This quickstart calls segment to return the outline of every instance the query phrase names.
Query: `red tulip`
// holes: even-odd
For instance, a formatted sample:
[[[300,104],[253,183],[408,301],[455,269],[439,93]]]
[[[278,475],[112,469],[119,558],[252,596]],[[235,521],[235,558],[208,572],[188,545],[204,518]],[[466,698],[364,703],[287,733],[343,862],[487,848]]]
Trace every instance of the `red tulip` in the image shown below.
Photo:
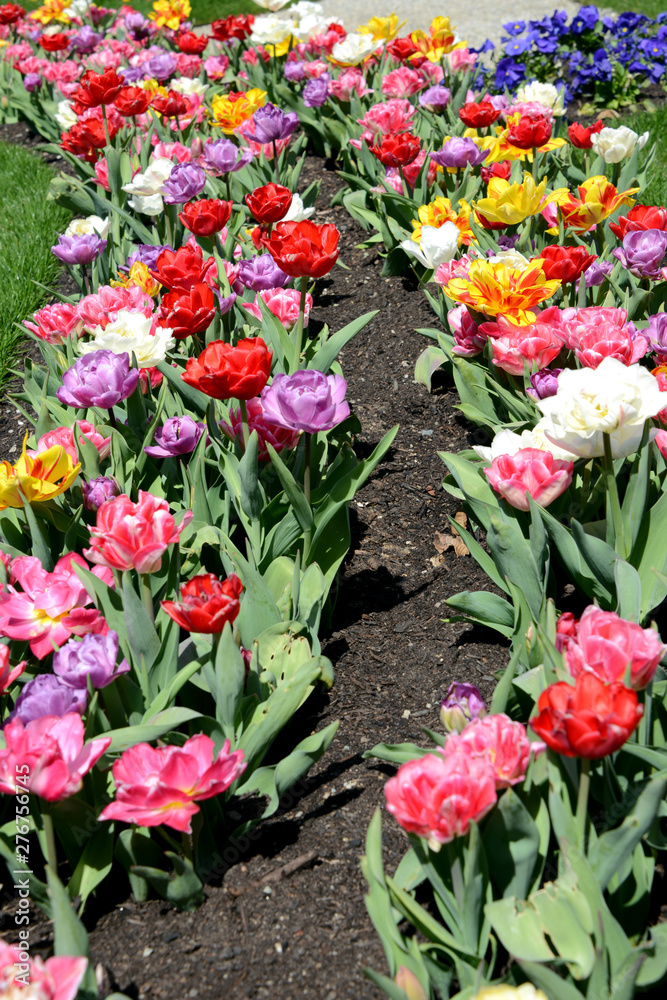
[[[84,108],[91,108],[113,103],[123,88],[122,78],[117,74],[115,69],[111,68],[101,73],[96,73],[88,69],[81,78],[79,86],[74,92],[70,99]]]
[[[134,86],[123,86],[114,100],[114,106],[120,115],[127,117],[131,117],[145,113],[151,101],[151,96],[147,91],[142,88]]]
[[[213,320],[216,312],[215,298],[212,289],[205,282],[198,282],[187,291],[180,289],[169,292],[162,298],[158,315],[158,326],[169,328],[176,339],[183,339],[191,335],[197,335],[206,330]]]
[[[600,132],[604,126],[603,120],[599,120],[589,127],[587,127],[575,122],[568,127],[568,136],[573,146],[582,149],[592,149],[591,136]]]
[[[511,161],[500,161],[487,166],[481,166],[481,177],[484,183],[488,185],[489,181],[494,177],[498,177],[507,180],[510,178],[511,170]]]
[[[211,397],[222,400],[233,398],[241,400],[248,400],[258,395],[267,383],[271,368],[272,352],[261,337],[240,339],[235,347],[222,341],[215,341],[207,346],[197,358],[190,358],[182,377],[185,382]]]
[[[337,248],[340,234],[333,224],[318,225],[308,220],[300,222],[278,223],[271,235],[262,238],[261,243],[271,254],[275,262],[284,272],[292,277],[320,278],[331,270],[337,260],[339,252]]]
[[[551,139],[552,129],[551,122],[544,116],[521,115],[517,121],[509,125],[507,138],[509,143],[519,149],[529,149],[542,146]]]
[[[564,681],[551,685],[541,694],[538,703],[539,714],[529,722],[534,731],[555,751],[565,756],[597,759],[611,754],[624,744],[638,725],[643,713],[643,705],[638,704],[637,693],[619,682],[606,684],[593,673],[585,672],[576,677],[574,686]]]
[[[244,198],[253,216],[260,225],[269,225],[280,221],[287,212],[292,202],[292,195],[288,188],[274,183],[270,183],[256,189]]]
[[[611,223],[610,227],[619,240],[623,239],[628,232],[652,229],[667,231],[667,208],[654,206],[636,205],[625,216],[621,216],[616,223]]]
[[[106,145],[106,137],[103,122],[98,119],[90,119],[75,123],[69,131],[61,135],[61,147],[78,156],[82,156],[90,162],[95,162],[97,155],[97,150],[103,149]],[[110,139],[117,133],[118,129],[108,122]]]
[[[209,39],[207,35],[197,35],[191,32],[182,32],[177,35],[176,42],[180,51],[187,54],[200,55],[208,45]]]
[[[198,201],[185,204],[178,217],[186,229],[198,236],[208,237],[222,231],[230,218],[233,207],[233,202],[216,199],[203,199]]]
[[[14,23],[25,15],[25,9],[19,5],[11,3],[8,3],[0,5],[0,24],[6,25]]]
[[[413,55],[420,51],[408,35],[407,37],[396,39],[387,46],[387,51],[396,59],[401,62],[405,62]]]
[[[380,144],[375,146],[369,145],[370,150],[380,161],[386,167],[402,168],[413,162],[419,154],[421,149],[419,137],[406,133],[390,133],[382,136]]]
[[[166,118],[177,117],[186,113],[188,109],[188,103],[181,93],[169,89],[166,95],[157,95],[153,97],[150,106],[161,115]]]
[[[60,32],[51,34],[42,34],[39,39],[40,46],[47,52],[55,52],[62,51],[70,46],[70,41],[69,36],[64,33]]]
[[[543,270],[548,280],[557,279],[563,284],[571,283],[577,280],[587,269],[593,261],[597,259],[596,255],[588,253],[587,248],[581,246],[571,247],[552,245],[544,248],[538,257],[544,261]]]
[[[471,128],[480,128],[487,127],[492,124],[500,117],[501,111],[495,108],[493,104],[490,100],[483,100],[480,102],[466,102],[459,110],[459,116],[465,125]]]
[[[181,602],[161,601],[162,609],[186,631],[207,634],[217,634],[222,632],[226,623],[233,623],[240,611],[239,598],[243,588],[241,581],[236,574],[231,574],[225,581],[220,581],[214,574],[207,573],[196,576],[181,586]]]
[[[198,247],[183,246],[176,250],[166,249],[161,251],[157,258],[155,269],[151,271],[151,275],[164,286],[171,290],[187,291],[200,282],[205,281],[208,271],[216,265],[213,256],[204,259],[202,250]]]
[[[253,31],[254,15],[231,15],[223,19],[214,20],[211,25],[212,31],[212,37],[219,41],[227,41],[232,38],[236,38],[242,41]]]

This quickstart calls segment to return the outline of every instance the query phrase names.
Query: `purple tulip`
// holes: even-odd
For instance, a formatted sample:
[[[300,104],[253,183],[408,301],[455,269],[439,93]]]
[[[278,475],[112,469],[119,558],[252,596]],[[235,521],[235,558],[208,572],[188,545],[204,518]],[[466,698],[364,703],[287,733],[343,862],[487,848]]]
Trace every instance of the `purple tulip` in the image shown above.
[[[37,90],[41,87],[42,79],[38,73],[27,73],[23,79],[24,86],[27,91],[31,93]]]
[[[648,326],[639,332],[648,342],[650,352],[658,356],[659,363],[664,364],[667,359],[667,313],[663,312],[649,316]]]
[[[271,103],[268,103],[256,111],[252,118],[254,129],[254,139],[263,145],[288,138],[300,126],[297,114],[291,111],[286,113]]]
[[[117,665],[119,645],[119,636],[115,631],[109,631],[106,635],[96,634],[86,634],[81,641],[73,637],[53,655],[53,671],[62,683],[72,689],[87,689],[89,679],[94,690],[106,687],[120,675],[130,670],[130,664],[124,659]]]
[[[562,368],[555,369],[543,368],[530,376],[531,387],[527,387],[526,391],[534,400],[541,400],[556,395],[558,388],[558,377],[563,370]]]
[[[83,25],[79,32],[71,38],[71,43],[74,51],[80,54],[90,54],[95,48],[102,38],[101,34],[94,31],[90,25]]]
[[[123,66],[118,69],[118,75],[122,77],[125,85],[133,85],[146,78],[146,72],[143,66],[131,66]]]
[[[661,266],[667,251],[667,232],[655,229],[650,229],[643,231],[627,232],[623,240],[623,247],[614,250],[612,255],[622,262],[625,267],[634,275],[641,278],[655,279],[661,276]]]
[[[305,77],[306,73],[305,66],[305,62],[301,61],[289,61],[284,64],[283,72],[286,79],[290,82],[301,82]]]
[[[137,11],[133,11],[126,15],[124,20],[125,28],[129,35],[135,40],[139,40],[148,36],[151,31],[151,23],[144,15]]]
[[[436,112],[444,110],[451,99],[451,92],[448,88],[441,85],[433,85],[419,95],[419,104],[429,110]]]
[[[230,139],[220,139],[213,141],[207,141],[204,145],[203,153],[204,159],[204,165],[207,171],[216,175],[238,171],[252,161],[254,155],[250,149],[241,150]]]
[[[344,399],[347,387],[347,381],[340,375],[325,375],[318,370],[299,370],[292,375],[277,374],[271,385],[262,390],[261,400],[265,416],[279,425],[289,429],[313,433],[328,431],[348,417],[350,412],[349,404]]]
[[[146,63],[144,68],[149,72],[151,77],[153,77],[159,81],[164,81],[176,71],[178,65],[177,60],[171,53],[165,52],[160,52],[155,55]]]
[[[87,688],[71,688],[54,674],[41,674],[26,683],[17,699],[16,704],[9,718],[19,718],[24,724],[46,716],[62,716],[70,712],[76,712],[82,715],[87,705]]]
[[[84,408],[95,406],[108,409],[132,394],[136,388],[139,380],[139,370],[130,368],[128,353],[118,354],[108,350],[99,350],[86,355],[65,371],[62,377],[63,384],[55,393],[60,402],[66,405]]]
[[[162,190],[163,197],[165,204],[183,204],[192,200],[203,191],[206,183],[206,175],[204,170],[196,164],[188,163],[175,164],[168,179],[164,182]]]
[[[440,167],[461,169],[467,166],[476,166],[485,161],[489,154],[489,150],[481,150],[471,138],[453,137],[447,141],[441,149],[428,155]]]
[[[466,683],[458,683],[454,682],[450,686],[444,699],[441,704],[441,711],[440,715],[443,726],[448,731],[455,731],[460,733],[468,723],[473,719],[482,717],[487,714],[486,705],[479,689],[474,685]]]
[[[157,258],[164,249],[174,250],[170,245],[155,245],[139,244],[136,250],[131,253],[127,259],[126,265],[119,268],[119,270],[128,271],[134,263],[138,262],[144,264],[150,269],[155,269],[157,262]]]
[[[321,76],[309,80],[303,90],[302,96],[305,107],[320,107],[326,102],[329,92],[329,85],[330,79],[329,74],[325,72]]]
[[[122,491],[117,481],[111,477],[100,476],[82,483],[83,502],[86,509],[91,511],[96,512],[102,504],[115,497],[121,495]]]
[[[276,265],[271,254],[267,253],[249,259],[239,261],[239,267],[238,282],[243,286],[257,292],[275,288],[285,287],[292,279]]]
[[[597,259],[590,264],[584,273],[583,277],[587,288],[600,286],[612,271],[614,266],[612,262]],[[576,288],[578,290],[581,277],[576,281]]]
[[[64,263],[71,265],[87,265],[97,258],[106,248],[107,240],[99,237],[96,233],[82,235],[64,235],[59,236],[57,245],[50,248],[53,254]]]
[[[144,451],[150,456],[155,458],[172,457],[189,454],[195,449],[205,429],[203,423],[194,421],[189,415],[171,417],[159,428],[155,432],[154,437],[156,444],[145,447]]]

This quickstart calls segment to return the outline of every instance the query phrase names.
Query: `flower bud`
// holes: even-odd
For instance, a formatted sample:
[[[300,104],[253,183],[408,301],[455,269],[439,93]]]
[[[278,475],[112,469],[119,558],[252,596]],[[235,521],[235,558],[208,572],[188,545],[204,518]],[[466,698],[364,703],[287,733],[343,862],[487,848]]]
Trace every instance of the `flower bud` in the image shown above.
[[[117,496],[121,495],[121,489],[117,481],[111,477],[100,476],[82,484],[83,502],[86,509],[96,512],[103,503]]]
[[[400,966],[396,974],[395,979],[396,985],[403,990],[409,1000],[427,1000],[427,995],[421,983],[414,973],[405,966]]]
[[[441,721],[446,731],[455,731],[460,733],[471,719],[480,718],[487,714],[487,708],[480,691],[476,686],[471,684],[454,682],[450,686],[444,699],[441,704]]]

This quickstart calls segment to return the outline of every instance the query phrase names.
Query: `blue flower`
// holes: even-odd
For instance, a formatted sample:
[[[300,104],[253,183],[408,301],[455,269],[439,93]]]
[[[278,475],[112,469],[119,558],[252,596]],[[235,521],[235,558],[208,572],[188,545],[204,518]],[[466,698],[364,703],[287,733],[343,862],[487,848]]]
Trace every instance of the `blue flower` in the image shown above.
[[[558,50],[558,42],[552,38],[539,38],[534,41],[534,46],[537,51],[543,54],[552,54]]]
[[[531,48],[531,42],[527,39],[515,39],[511,41],[509,41],[505,44],[504,49],[508,56],[515,56],[520,55],[527,51]]]
[[[600,18],[599,12],[597,7],[593,5],[589,5],[581,7],[577,16],[572,21],[570,25],[570,31],[574,34],[580,34],[587,30],[594,30]]]
[[[526,77],[526,69],[525,64],[517,63],[510,57],[505,57],[499,61],[496,67],[495,78],[495,86],[503,90],[506,87],[511,90],[518,84],[524,81]]]
[[[477,48],[471,48],[468,50],[472,53],[481,54],[495,49],[495,44],[491,40],[487,38],[481,47]]]
[[[503,29],[508,32],[511,36],[515,37],[521,34],[525,29],[526,25],[525,21],[518,21],[514,22],[510,22],[506,24],[502,25]]]

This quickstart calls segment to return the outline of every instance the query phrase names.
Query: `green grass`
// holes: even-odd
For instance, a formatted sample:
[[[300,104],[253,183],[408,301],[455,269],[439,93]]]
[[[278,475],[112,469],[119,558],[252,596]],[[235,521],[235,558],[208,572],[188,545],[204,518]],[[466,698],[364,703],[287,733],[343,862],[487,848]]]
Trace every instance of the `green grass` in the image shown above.
[[[48,285],[55,279],[60,266],[50,249],[58,234],[64,230],[69,220],[69,213],[46,198],[53,171],[35,155],[17,146],[0,143],[0,276],[0,385],[4,384],[23,337],[16,324],[21,322],[43,303],[46,294],[33,281]]]
[[[631,128],[639,134],[649,131],[649,146],[656,143],[656,155],[650,170],[650,181],[646,189],[636,197],[641,204],[667,206],[667,104],[654,112],[642,112],[631,115],[625,115],[620,119],[608,122],[610,126],[615,128],[625,125]]]
[[[214,20],[233,14],[251,13],[256,14],[267,14],[267,11],[259,7],[250,0],[191,0],[192,12],[192,19],[195,24],[207,24]],[[132,7],[146,15],[152,10],[152,0],[130,0]],[[120,7],[124,0],[99,0],[101,6],[110,7]],[[42,4],[36,0],[26,0],[23,5],[27,11],[36,9]]]
[[[659,13],[667,12],[667,0],[602,0],[604,1],[599,5],[605,9],[610,9],[616,12],[620,13],[628,11],[644,14],[654,19]]]

